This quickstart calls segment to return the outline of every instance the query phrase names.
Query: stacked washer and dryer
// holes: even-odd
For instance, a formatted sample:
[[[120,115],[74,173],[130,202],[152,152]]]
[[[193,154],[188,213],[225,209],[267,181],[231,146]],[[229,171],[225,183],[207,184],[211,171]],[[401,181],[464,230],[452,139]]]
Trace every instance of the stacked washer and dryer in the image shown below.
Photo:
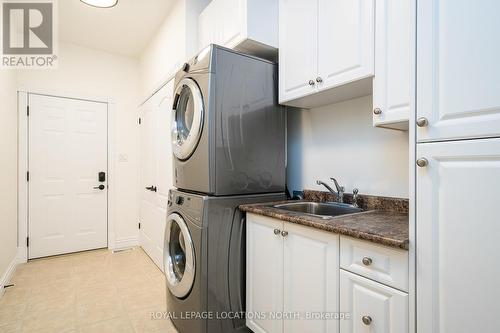
[[[215,45],[211,45],[183,66],[176,76],[172,120],[172,144],[174,155],[174,184],[178,189],[170,191],[169,197],[164,248],[164,264],[167,287],[167,310],[179,333],[217,332],[248,332],[245,323],[245,216],[237,207],[242,204],[276,201],[285,199],[285,110],[277,103],[277,64]]]

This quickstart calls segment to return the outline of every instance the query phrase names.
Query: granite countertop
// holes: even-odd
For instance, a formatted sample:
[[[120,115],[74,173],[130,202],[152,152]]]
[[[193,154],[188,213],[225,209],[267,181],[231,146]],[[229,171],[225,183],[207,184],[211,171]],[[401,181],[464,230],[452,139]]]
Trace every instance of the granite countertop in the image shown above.
[[[409,240],[408,200],[404,199],[369,196],[360,196],[359,204],[365,211],[357,213],[327,218],[318,217],[298,212],[294,212],[272,207],[275,205],[287,202],[264,203],[243,205],[239,207],[243,211],[275,218],[285,221],[357,238],[392,247],[408,250]],[[327,202],[335,199],[330,193],[314,191],[305,191],[305,197],[304,201]],[[346,194],[344,202],[351,203],[352,196]]]

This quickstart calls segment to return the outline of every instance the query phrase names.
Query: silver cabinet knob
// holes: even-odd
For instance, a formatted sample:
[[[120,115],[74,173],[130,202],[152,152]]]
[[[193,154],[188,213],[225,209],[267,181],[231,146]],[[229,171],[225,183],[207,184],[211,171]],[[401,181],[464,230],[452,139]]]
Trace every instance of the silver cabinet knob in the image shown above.
[[[275,235],[279,235],[281,232],[282,231],[278,229],[274,229],[274,233]]]
[[[284,238],[285,237],[288,235],[288,232],[286,231],[282,231],[281,234]]]
[[[314,86],[315,85],[315,81],[313,80],[309,80],[308,84],[309,82],[309,85]]]
[[[375,115],[379,115],[382,114],[382,110],[379,108],[375,108],[373,111],[373,112]]]
[[[426,167],[428,164],[428,160],[425,158],[420,158],[416,160],[416,162],[417,166],[422,167]]]
[[[421,117],[416,120],[416,123],[419,128],[420,127],[424,127],[428,126],[429,123],[427,118],[423,117]]]
[[[316,80],[316,82],[320,83],[324,81],[323,80],[321,77],[317,77]]]
[[[362,263],[366,266],[367,266],[371,265],[373,261],[372,260],[372,259],[368,257],[364,257],[362,260]]]
[[[370,325],[372,322],[373,321],[371,317],[369,316],[363,316],[362,319],[363,324],[368,325]]]

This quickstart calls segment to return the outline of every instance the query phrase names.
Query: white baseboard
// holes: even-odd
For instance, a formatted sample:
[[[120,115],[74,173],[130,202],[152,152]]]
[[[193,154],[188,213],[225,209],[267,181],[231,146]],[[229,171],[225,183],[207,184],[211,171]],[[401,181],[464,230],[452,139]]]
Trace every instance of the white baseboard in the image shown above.
[[[109,249],[114,250],[133,247],[140,245],[139,244],[139,240],[138,236],[134,236],[134,237],[121,238],[115,239],[114,245]]]
[[[7,269],[1,278],[0,283],[0,298],[2,297],[5,291],[4,286],[9,284],[10,281],[12,277],[19,262],[19,260],[17,256],[15,256],[12,260]]]
[[[19,264],[26,263],[27,263],[28,259],[27,256],[27,248],[25,247],[18,247],[17,255],[17,259]]]

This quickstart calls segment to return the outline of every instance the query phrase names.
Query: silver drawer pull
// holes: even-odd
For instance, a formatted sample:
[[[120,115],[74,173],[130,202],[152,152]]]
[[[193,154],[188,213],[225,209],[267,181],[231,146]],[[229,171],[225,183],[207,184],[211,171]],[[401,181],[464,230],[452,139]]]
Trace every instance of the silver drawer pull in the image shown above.
[[[275,235],[279,235],[281,232],[282,231],[278,229],[274,229],[274,233]]]
[[[367,266],[371,265],[373,261],[372,260],[372,259],[368,257],[364,257],[362,260],[362,263],[366,266]]]
[[[363,324],[368,325],[370,325],[372,322],[373,321],[371,317],[369,316],[363,316],[362,319]]]
[[[281,234],[284,238],[285,237],[288,235],[288,232],[286,231],[282,231]]]

